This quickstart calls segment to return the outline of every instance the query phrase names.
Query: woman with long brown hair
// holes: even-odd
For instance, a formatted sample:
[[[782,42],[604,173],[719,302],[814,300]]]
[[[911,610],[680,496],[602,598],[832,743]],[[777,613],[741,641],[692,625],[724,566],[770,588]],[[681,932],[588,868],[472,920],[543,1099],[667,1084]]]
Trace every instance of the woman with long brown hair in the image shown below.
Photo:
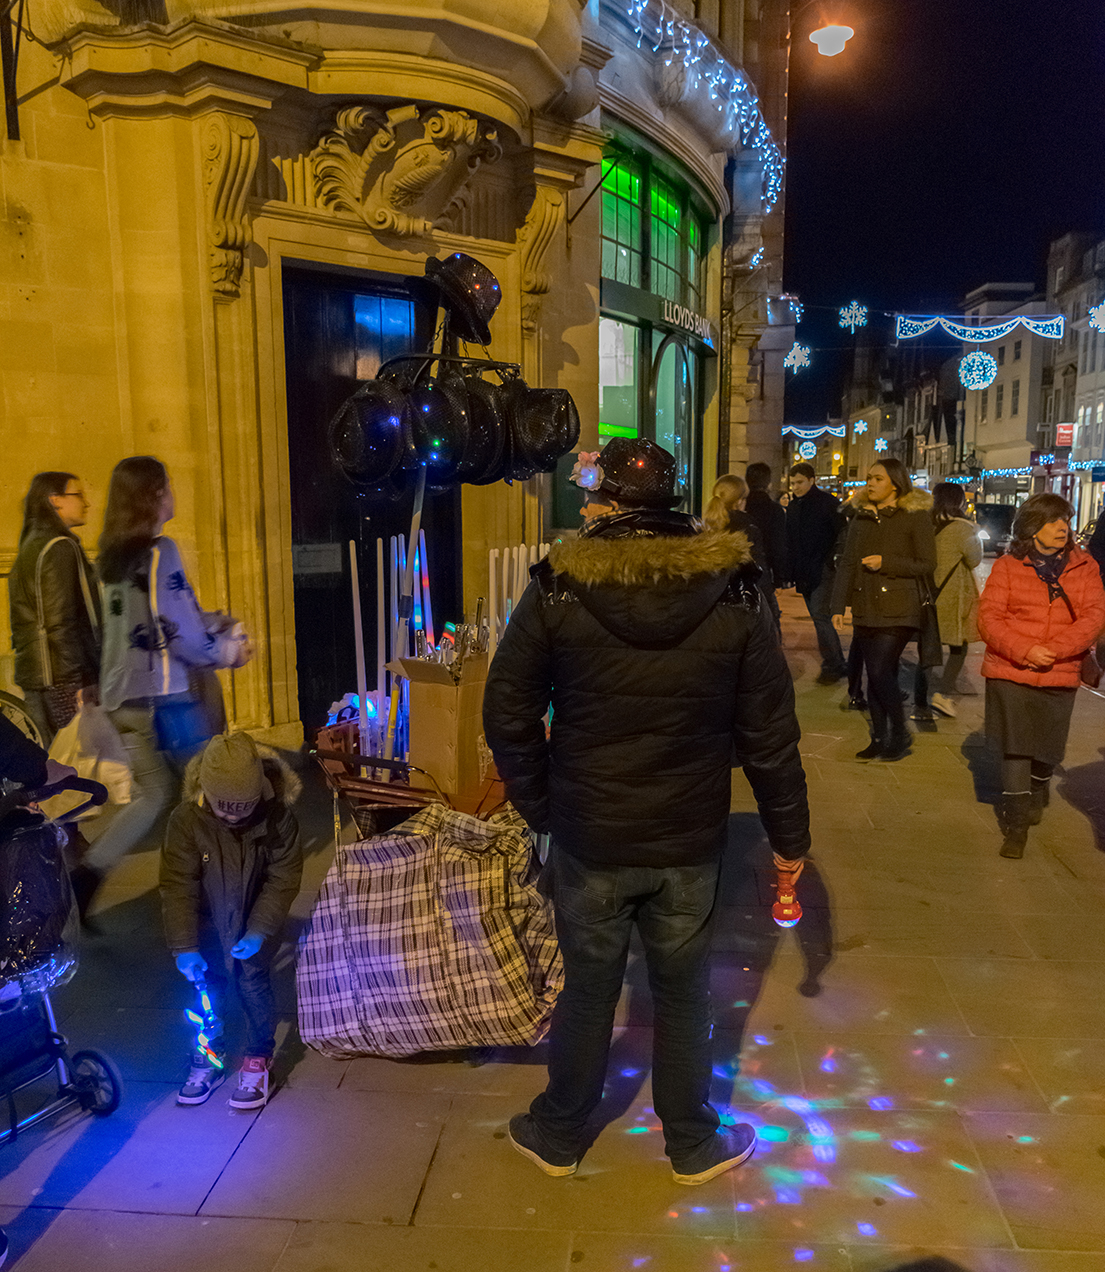
[[[936,565],[930,495],[912,487],[908,471],[899,459],[891,457],[870,465],[864,490],[852,499],[856,506],[836,576],[831,609],[835,628],[842,630],[844,610],[851,608],[854,633],[867,672],[871,727],[871,744],[856,754],[856,759],[897,761],[907,754],[911,745],[898,683],[900,657],[908,641],[915,639],[921,624],[921,590]]]
[[[96,574],[75,532],[87,519],[89,504],[81,479],[69,472],[49,471],[34,475],[24,502],[24,518],[17,558],[9,579],[9,600],[15,664],[14,677],[23,692],[27,708],[40,733],[43,746],[48,748],[55,733],[71,721],[81,700],[95,701],[99,671],[101,628],[100,600]]]
[[[210,737],[190,688],[190,669],[239,666],[244,661],[242,641],[232,632],[232,619],[201,611],[187,578],[176,543],[161,532],[176,510],[166,467],[156,458],[141,456],[121,460],[112,473],[98,561],[104,591],[104,630],[100,694],[127,750],[133,781],[132,801],[115,812],[84,858],[74,885],[84,909],[106,871],[144,837],[172,797],[174,781],[169,762],[181,764]]]
[[[1053,770],[1063,759],[1084,656],[1105,627],[1105,590],[1096,561],[1074,544],[1070,526],[1074,511],[1067,501],[1054,493],[1030,496],[1015,515],[1011,550],[995,562],[982,594],[978,628],[987,645],[981,671],[986,680],[986,733],[1002,752],[1002,793],[998,819],[1005,839],[999,854],[1008,858],[1022,858],[1030,825],[1038,824],[1049,801],[1049,783]]]
[[[938,624],[942,644],[948,647],[948,655],[931,698],[931,706],[945,716],[954,717],[957,713],[955,701],[970,642],[978,640],[977,619],[979,588],[973,572],[981,563],[983,554],[977,527],[968,519],[964,487],[952,482],[939,482],[934,486],[932,516],[935,534],[936,564],[934,575]],[[916,672],[913,720],[934,719],[928,694],[929,672],[919,664]]]

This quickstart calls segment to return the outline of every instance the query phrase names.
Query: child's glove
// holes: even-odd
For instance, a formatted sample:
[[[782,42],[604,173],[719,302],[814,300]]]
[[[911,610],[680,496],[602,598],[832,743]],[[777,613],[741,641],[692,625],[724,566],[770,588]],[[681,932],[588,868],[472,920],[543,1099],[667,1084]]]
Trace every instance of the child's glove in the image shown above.
[[[194,982],[201,977],[208,967],[202,955],[197,952],[186,952],[177,955],[175,960],[178,971],[190,981]]]
[[[244,960],[248,959],[257,953],[263,943],[264,937],[260,934],[248,932],[229,951],[235,959]]]

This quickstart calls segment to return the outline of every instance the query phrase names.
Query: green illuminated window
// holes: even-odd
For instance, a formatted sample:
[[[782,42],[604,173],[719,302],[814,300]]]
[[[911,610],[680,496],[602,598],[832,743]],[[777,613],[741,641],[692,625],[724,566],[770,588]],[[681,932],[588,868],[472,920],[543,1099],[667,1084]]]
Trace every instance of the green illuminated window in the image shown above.
[[[615,161],[603,179],[602,236],[602,276],[636,287],[642,287],[641,197],[642,177],[640,168],[629,159]]]

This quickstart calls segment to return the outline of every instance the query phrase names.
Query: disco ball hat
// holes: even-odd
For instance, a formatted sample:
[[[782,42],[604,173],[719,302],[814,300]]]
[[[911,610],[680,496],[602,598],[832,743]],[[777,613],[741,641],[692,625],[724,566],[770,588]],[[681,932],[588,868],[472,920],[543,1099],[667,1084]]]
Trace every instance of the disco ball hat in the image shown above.
[[[511,443],[511,476],[517,480],[525,480],[540,472],[555,472],[558,459],[574,448],[578,440],[580,428],[579,415],[573,399],[566,390],[551,388],[531,388],[519,379],[507,383],[503,389]]]
[[[501,397],[501,386],[475,376],[465,377],[462,385],[467,397],[469,432],[468,443],[458,473],[459,481],[477,485],[490,484],[506,476],[506,452],[505,447],[507,428]]]
[[[332,459],[349,480],[359,486],[372,487],[386,482],[413,452],[409,403],[405,394],[396,386],[387,382],[374,380],[366,383],[342,404],[329,426],[329,441]]]
[[[412,434],[419,461],[426,466],[428,484],[433,487],[447,486],[456,481],[469,439],[468,403],[462,387],[451,381],[431,378],[414,388],[409,394]]]
[[[491,340],[489,322],[501,301],[501,290],[497,279],[485,265],[465,253],[456,252],[444,258],[431,258],[426,261],[425,275],[436,285],[442,294],[443,303],[451,317],[451,332],[463,340],[486,346]]]
[[[621,504],[651,508],[672,508],[682,500],[676,489],[676,460],[670,452],[648,439],[612,438],[600,454],[597,462],[604,475],[599,489],[611,496]]]

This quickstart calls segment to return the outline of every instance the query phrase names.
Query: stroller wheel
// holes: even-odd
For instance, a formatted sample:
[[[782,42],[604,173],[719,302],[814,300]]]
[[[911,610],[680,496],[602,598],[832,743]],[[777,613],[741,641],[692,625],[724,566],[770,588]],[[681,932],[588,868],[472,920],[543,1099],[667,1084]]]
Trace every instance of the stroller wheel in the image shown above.
[[[100,1116],[105,1116],[114,1112],[120,1104],[123,1092],[122,1079],[114,1063],[102,1053],[92,1050],[83,1050],[74,1054],[69,1062],[71,1085],[83,1109]]]

